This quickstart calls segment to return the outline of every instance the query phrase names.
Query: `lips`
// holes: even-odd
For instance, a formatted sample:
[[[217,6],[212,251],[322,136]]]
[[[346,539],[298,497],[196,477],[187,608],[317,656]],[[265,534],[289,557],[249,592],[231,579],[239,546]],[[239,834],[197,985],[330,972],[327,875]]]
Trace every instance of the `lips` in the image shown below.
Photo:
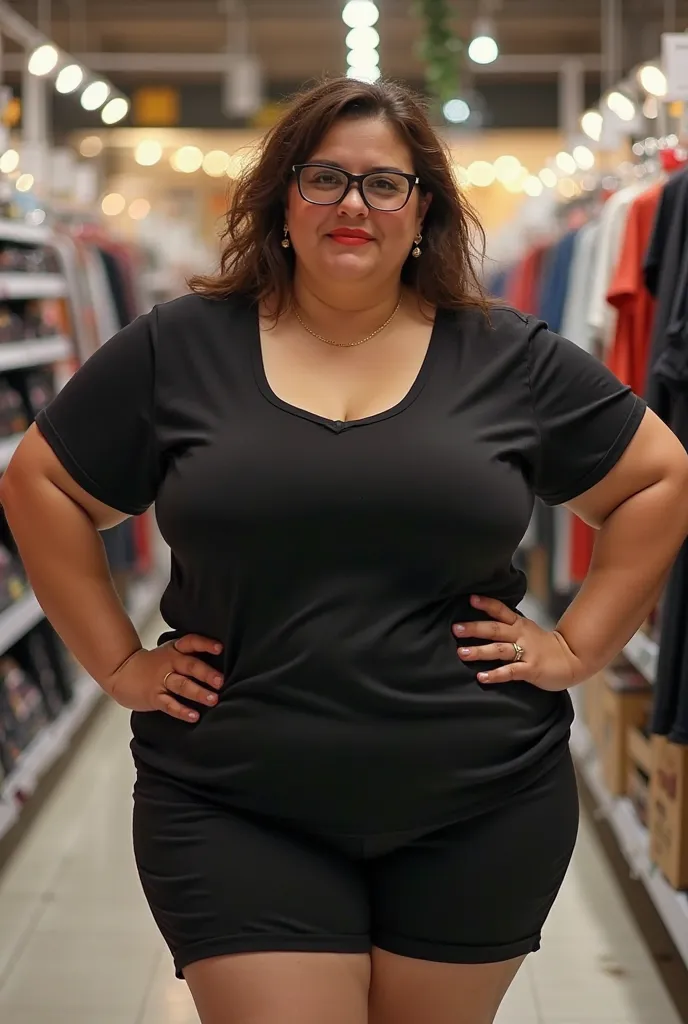
[[[372,237],[367,232],[354,229],[338,229],[328,234],[330,238],[339,244],[351,246],[359,246],[364,245],[372,241]]]

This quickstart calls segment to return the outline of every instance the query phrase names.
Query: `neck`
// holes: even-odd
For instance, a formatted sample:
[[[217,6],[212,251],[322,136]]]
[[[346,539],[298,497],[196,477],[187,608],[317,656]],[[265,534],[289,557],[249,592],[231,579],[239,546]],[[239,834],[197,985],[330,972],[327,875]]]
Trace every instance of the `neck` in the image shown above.
[[[358,286],[347,288],[328,286],[308,280],[303,274],[297,273],[294,278],[293,291],[294,300],[300,312],[311,326],[323,328],[324,333],[337,334],[338,329],[349,335],[353,329],[363,334],[375,329],[389,317],[397,306],[403,289],[398,279],[389,281],[386,286],[372,288]]]

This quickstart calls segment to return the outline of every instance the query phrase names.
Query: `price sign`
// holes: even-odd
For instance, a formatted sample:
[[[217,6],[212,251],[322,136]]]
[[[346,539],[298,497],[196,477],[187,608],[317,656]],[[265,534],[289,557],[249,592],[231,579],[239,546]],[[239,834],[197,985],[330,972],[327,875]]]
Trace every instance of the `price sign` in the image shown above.
[[[667,89],[666,100],[670,102],[688,100],[688,33],[663,33],[662,38],[662,60],[663,68],[667,81]]]

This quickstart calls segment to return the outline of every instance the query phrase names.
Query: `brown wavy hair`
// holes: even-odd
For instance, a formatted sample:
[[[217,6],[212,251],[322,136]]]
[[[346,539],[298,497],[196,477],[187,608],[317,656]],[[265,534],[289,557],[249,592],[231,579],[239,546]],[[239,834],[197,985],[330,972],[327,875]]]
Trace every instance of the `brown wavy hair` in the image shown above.
[[[420,300],[440,308],[487,307],[478,275],[478,260],[484,251],[485,235],[476,214],[463,195],[455,179],[448,150],[432,128],[422,100],[400,84],[388,81],[369,84],[345,78],[328,79],[296,95],[284,115],[262,140],[256,159],[245,168],[234,185],[223,235],[224,247],[217,275],[197,276],[188,282],[193,291],[217,299],[240,293],[259,301],[271,297],[275,300],[277,317],[290,306],[294,265],[294,250],[281,248],[287,193],[295,164],[306,162],[328,131],[339,119],[381,117],[394,127],[410,150],[422,191],[433,195],[424,223],[422,258],[407,260],[402,270],[402,281],[415,290]]]

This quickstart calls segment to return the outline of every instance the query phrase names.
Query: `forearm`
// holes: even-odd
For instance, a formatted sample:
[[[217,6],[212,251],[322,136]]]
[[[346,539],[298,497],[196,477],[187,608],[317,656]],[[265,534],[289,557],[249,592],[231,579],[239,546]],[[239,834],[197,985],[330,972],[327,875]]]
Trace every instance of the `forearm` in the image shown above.
[[[556,628],[584,667],[587,678],[603,668],[618,654],[655,606],[674,559],[688,531],[685,494],[682,481],[668,477],[629,498],[610,514],[597,535],[590,570],[578,594],[561,619]]]
[[[7,518],[35,593],[50,622],[87,672],[104,688],[115,670],[142,645],[137,634],[118,597],[112,581],[103,544],[97,529],[84,509],[46,478],[40,478],[17,485],[3,486],[2,498]]]

